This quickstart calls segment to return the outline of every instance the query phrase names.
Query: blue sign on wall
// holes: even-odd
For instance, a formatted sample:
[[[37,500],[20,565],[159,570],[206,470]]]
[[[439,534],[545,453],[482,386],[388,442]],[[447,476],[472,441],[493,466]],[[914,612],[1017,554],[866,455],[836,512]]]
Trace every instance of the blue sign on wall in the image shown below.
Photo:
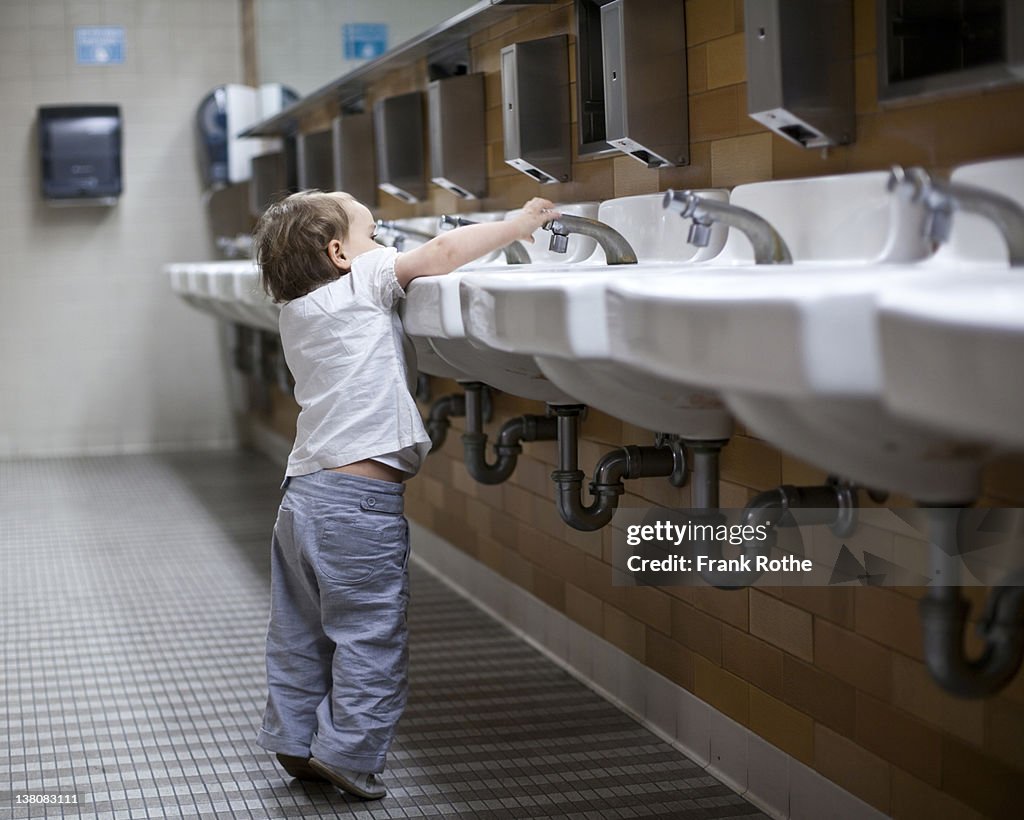
[[[75,43],[76,63],[86,65],[99,65],[122,64],[124,60],[125,33],[123,27],[117,26],[75,27]]]
[[[371,23],[342,24],[343,54],[345,59],[350,60],[372,59],[383,55],[387,48],[388,28],[387,24]]]

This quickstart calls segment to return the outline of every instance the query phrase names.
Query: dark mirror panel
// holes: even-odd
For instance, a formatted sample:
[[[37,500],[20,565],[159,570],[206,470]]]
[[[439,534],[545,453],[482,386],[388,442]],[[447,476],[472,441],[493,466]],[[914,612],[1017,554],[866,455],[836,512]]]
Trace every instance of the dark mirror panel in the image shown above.
[[[879,54],[879,98],[883,101],[925,96],[1021,81],[1024,77],[1024,21],[1019,0],[878,0]]]

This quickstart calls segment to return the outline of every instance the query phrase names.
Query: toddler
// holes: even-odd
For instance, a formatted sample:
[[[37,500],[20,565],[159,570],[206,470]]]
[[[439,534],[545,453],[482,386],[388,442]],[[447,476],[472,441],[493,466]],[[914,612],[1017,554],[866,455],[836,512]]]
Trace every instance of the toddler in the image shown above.
[[[271,609],[266,651],[269,697],[257,743],[275,753],[286,773],[304,780],[325,780],[356,796],[375,800],[387,794],[380,775],[407,697],[408,526],[403,514],[403,480],[416,473],[431,446],[410,390],[416,379],[396,305],[413,278],[445,274],[514,240],[529,240],[536,229],[558,216],[549,200],[534,198],[515,219],[466,226],[447,232],[404,254],[375,243],[376,222],[370,210],[348,194],[305,190],[267,208],[256,229],[255,247],[263,286],[281,308],[279,335],[301,409],[272,540]]]

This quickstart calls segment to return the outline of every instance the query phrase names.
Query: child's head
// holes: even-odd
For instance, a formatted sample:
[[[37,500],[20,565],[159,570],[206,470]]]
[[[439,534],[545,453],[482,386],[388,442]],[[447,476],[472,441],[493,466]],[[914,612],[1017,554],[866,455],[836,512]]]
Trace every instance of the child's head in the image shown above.
[[[339,277],[346,271],[337,264],[332,241],[343,245],[349,237],[352,219],[352,210],[361,206],[352,196],[341,192],[329,193],[313,190],[296,193],[268,207],[261,217],[255,230],[256,261],[260,265],[262,286],[275,302],[285,302],[298,298]]]

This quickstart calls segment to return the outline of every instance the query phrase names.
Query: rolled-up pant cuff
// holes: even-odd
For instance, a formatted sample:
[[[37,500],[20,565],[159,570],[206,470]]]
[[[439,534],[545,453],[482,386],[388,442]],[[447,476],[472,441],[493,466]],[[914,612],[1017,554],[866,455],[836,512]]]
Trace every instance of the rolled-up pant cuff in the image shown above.
[[[386,753],[374,755],[353,755],[338,751],[327,746],[315,737],[310,747],[311,756],[328,765],[364,773],[380,773],[384,771],[386,759]]]
[[[257,744],[266,750],[281,754],[305,758],[310,756],[310,745],[308,741],[299,740],[277,736],[261,728],[256,739]]]

